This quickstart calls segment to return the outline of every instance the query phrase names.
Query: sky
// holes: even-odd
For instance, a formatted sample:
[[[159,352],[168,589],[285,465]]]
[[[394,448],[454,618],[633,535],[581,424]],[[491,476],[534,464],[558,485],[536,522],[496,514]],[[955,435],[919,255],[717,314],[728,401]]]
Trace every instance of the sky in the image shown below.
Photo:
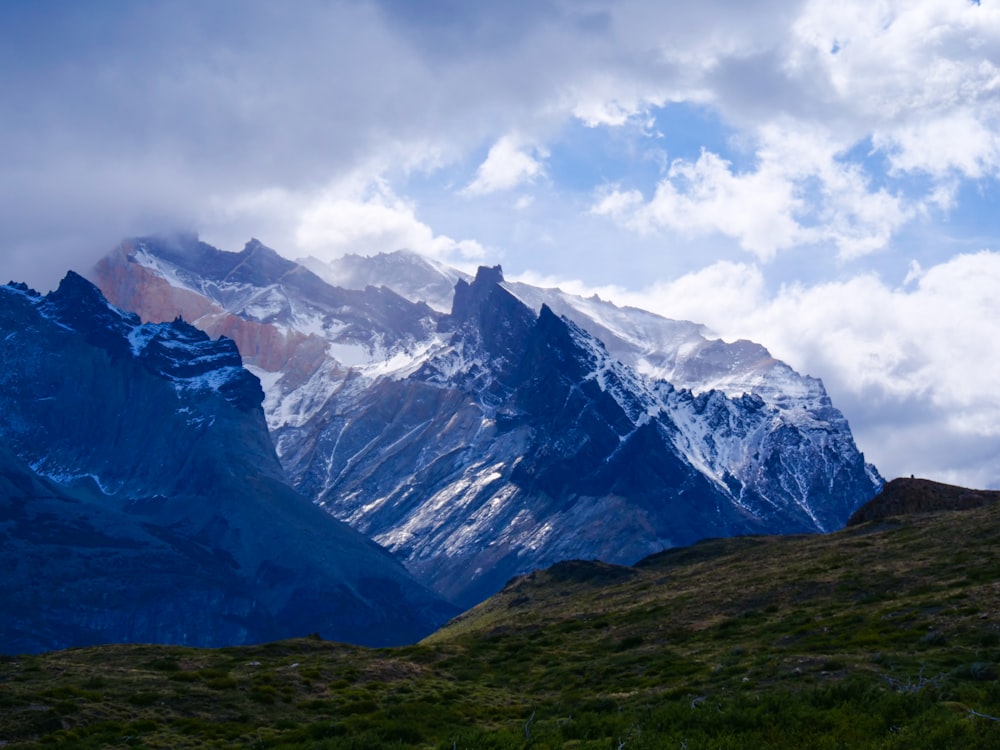
[[[161,0],[3,0],[0,11],[0,275],[47,291],[69,268],[84,271],[123,237],[182,229],[226,250],[238,250],[253,236],[291,258],[411,249],[467,269],[500,262],[507,277],[583,293],[705,324],[724,339],[752,338],[802,373],[819,377],[851,425],[859,447],[887,478],[910,475],[984,488],[1000,488],[1000,8],[999,0],[706,0],[696,3],[667,0],[301,0],[297,2]]]

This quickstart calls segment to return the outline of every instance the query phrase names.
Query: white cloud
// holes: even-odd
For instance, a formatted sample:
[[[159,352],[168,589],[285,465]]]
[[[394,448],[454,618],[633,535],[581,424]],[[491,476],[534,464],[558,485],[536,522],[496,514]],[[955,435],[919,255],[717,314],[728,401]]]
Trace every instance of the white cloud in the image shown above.
[[[785,63],[790,76],[812,80],[817,103],[825,103],[834,127],[848,130],[848,139],[857,139],[871,132],[875,146],[889,154],[895,168],[905,171],[923,171],[939,177],[953,170],[974,179],[985,173],[995,173],[1000,162],[995,134],[1000,118],[997,92],[1000,87],[1000,70],[994,62],[1000,49],[1000,9],[991,3],[974,3],[963,0],[914,0],[909,2],[846,0],[834,4],[817,0],[807,3],[792,28],[792,40]]]
[[[435,232],[417,217],[417,208],[413,203],[396,195],[384,179],[357,172],[348,177],[331,183],[321,190],[309,193],[272,189],[213,200],[202,219],[204,239],[225,247],[239,247],[249,237],[239,234],[249,224],[253,224],[257,236],[280,252],[292,258],[308,255],[327,260],[349,253],[365,255],[408,249],[461,266],[486,256],[486,249],[473,239],[457,240]]]
[[[55,191],[84,203],[105,163],[120,162],[130,174],[155,175],[129,186],[102,181],[107,196],[96,224],[108,224],[114,211],[144,219],[165,194],[182,206],[171,213],[194,215],[211,195],[238,202],[246,195],[276,190],[306,193],[375,159],[398,169],[441,169],[463,163],[483,143],[494,144],[474,176],[454,177],[468,195],[485,195],[539,180],[545,173],[546,151],[573,120],[605,130],[648,121],[651,109],[680,101],[719,115],[756,158],[752,167],[733,169],[734,156],[717,150],[677,163],[646,211],[632,214],[634,228],[662,227],[690,236],[719,232],[763,259],[796,244],[827,243],[843,257],[859,257],[882,247],[924,207],[951,208],[957,174],[968,180],[998,174],[1000,121],[1000,8],[963,0],[712,1],[699,4],[596,0],[585,4],[476,4],[454,12],[414,11],[406,3],[303,3],[296,13],[280,12],[265,2],[223,3],[218,7],[180,11],[165,1],[97,18],[94,37],[39,23],[45,38],[29,39],[11,16],[4,39],[14,56],[22,45],[45,48],[34,70],[15,65],[0,76],[0,86],[14,113],[0,125],[8,156],[0,160],[0,198],[42,204]],[[873,187],[867,167],[843,165],[832,157],[868,139],[902,176],[922,171],[935,177],[925,197],[905,206],[892,191]],[[46,229],[39,212],[11,211],[0,240]],[[795,166],[804,145],[825,155],[809,172]],[[244,54],[261,32],[270,40],[265,54]],[[792,150],[773,140],[775,129],[802,142]]]
[[[634,102],[626,103],[616,98],[607,99],[602,96],[597,96],[592,92],[587,92],[585,98],[575,104],[572,109],[573,116],[579,119],[589,127],[607,126],[616,127],[624,125],[632,118],[641,112],[641,108]]]
[[[770,260],[780,251],[799,246],[825,243],[836,247],[841,258],[857,257],[885,248],[896,230],[913,217],[917,210],[883,188],[872,190],[867,176],[857,165],[837,160],[838,144],[825,139],[823,134],[773,124],[761,130],[756,168],[740,172],[731,163],[713,152],[703,151],[697,161],[675,160],[647,203],[638,191],[612,186],[599,190],[591,212],[611,217],[624,226],[643,233],[664,228],[690,237],[718,233],[732,238],[760,260]]]
[[[947,178],[953,171],[968,179],[978,179],[996,172],[1000,163],[1000,135],[983,121],[968,111],[957,111],[925,121],[912,122],[889,132],[877,132],[873,139],[875,146],[888,154],[893,169],[897,172],[926,172],[938,178]]]
[[[648,90],[640,83],[635,81],[630,82],[607,74],[598,74],[586,80],[579,85],[567,96],[565,105],[573,116],[592,129],[603,126],[612,127],[621,127],[636,121],[642,123],[646,121],[645,113],[652,107],[661,106],[667,98],[656,89]],[[689,92],[684,99],[693,99],[693,92]]]
[[[637,209],[641,207],[644,199],[642,193],[637,190],[622,190],[620,185],[605,185],[598,189],[595,202],[590,209],[592,213],[613,218],[625,224],[631,224],[636,229],[642,228],[635,221],[634,217]]]
[[[871,190],[868,177],[858,165],[841,163],[830,157],[818,170],[815,176],[820,186],[820,197],[807,235],[815,241],[828,242],[834,245],[842,259],[856,258],[888,247],[895,233],[921,210],[921,203],[913,204],[900,196],[892,194],[884,188]]]
[[[773,294],[766,293],[761,270],[741,264],[718,263],[633,298],[673,317],[687,317],[704,322],[727,337],[749,337],[763,342],[801,369],[832,378],[853,391],[891,399],[926,398],[935,405],[955,410],[957,422],[980,423],[973,417],[985,409],[999,418],[980,435],[1000,436],[1000,390],[994,387],[1000,380],[1000,361],[982,355],[1000,337],[1000,253],[986,251],[959,256],[926,269],[912,267],[901,288],[888,284],[873,274],[863,274],[844,281],[782,287]]]
[[[633,219],[640,227],[663,226],[688,234],[717,232],[737,239],[743,247],[761,258],[771,258],[777,251],[798,244],[803,231],[793,216],[801,209],[801,202],[795,193],[794,184],[778,170],[765,167],[752,172],[735,173],[730,163],[709,152],[703,152],[696,162],[676,161],[670,167],[667,178],[659,184],[651,201]]]
[[[458,262],[485,256],[485,250],[478,242],[471,240],[458,241],[445,235],[435,234],[429,226],[417,218],[415,205],[394,194],[386,183],[377,181],[360,190],[329,189],[311,200],[301,213],[296,231],[296,248],[301,252],[323,259],[329,259],[350,252],[366,255],[407,248],[439,259]]]
[[[800,246],[828,246],[842,259],[858,258],[885,248],[912,219],[954,208],[959,181],[1000,176],[1000,57],[1000,8],[957,0],[917,0],[913,2],[853,0],[835,3],[813,0],[771,20],[786,33],[744,35],[721,24],[703,38],[688,38],[664,52],[667,59],[682,63],[687,75],[675,77],[670,96],[662,84],[647,83],[645,88],[625,85],[626,95],[614,95],[614,87],[599,81],[590,91],[595,98],[576,114],[595,124],[619,125],[661,101],[678,100],[710,106],[722,114],[754,161],[738,170],[724,154],[706,150],[699,159],[674,160],[667,176],[643,205],[630,184],[600,189],[594,212],[616,218],[620,225],[641,232],[664,230],[688,237],[717,234],[729,237],[760,260],[769,260],[784,249]],[[885,156],[895,188],[883,184],[878,159]],[[851,150],[870,143],[872,160],[865,161]],[[914,175],[932,178],[919,183],[903,181]]]
[[[479,166],[475,178],[462,192],[468,195],[481,195],[514,188],[523,183],[534,179],[543,173],[543,165],[536,157],[545,158],[547,154],[544,150],[524,144],[517,136],[505,135],[495,142],[483,163]],[[530,155],[529,151],[534,151],[535,156]]]

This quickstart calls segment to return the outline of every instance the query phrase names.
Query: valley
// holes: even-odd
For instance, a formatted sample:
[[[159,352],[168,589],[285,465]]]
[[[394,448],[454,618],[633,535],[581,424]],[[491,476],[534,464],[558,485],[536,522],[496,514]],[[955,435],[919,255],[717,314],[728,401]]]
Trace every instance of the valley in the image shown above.
[[[310,638],[215,651],[163,646],[109,646],[0,659],[0,739],[9,747],[186,747],[663,748],[811,747],[894,748],[991,747],[1000,739],[1000,594],[995,577],[1000,565],[1000,503],[977,508],[889,517],[825,535],[712,540],[653,556],[630,568],[575,560],[513,580],[502,591],[415,646],[373,650]]]

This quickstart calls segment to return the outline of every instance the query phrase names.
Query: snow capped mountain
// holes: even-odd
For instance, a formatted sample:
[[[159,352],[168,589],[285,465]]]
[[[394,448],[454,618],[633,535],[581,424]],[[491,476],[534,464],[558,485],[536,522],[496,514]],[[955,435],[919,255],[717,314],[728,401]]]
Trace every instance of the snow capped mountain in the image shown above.
[[[250,642],[321,632],[323,636],[379,645],[412,641],[431,631],[456,610],[416,583],[390,555],[289,488],[272,445],[261,406],[263,395],[258,379],[241,367],[239,353],[231,339],[214,340],[185,322],[150,323],[110,305],[94,286],[70,271],[57,290],[44,297],[22,285],[0,286],[0,471],[5,489],[0,495],[0,564],[6,572],[0,590],[6,616],[0,619],[0,651],[36,650],[119,640],[218,645]]]
[[[654,551],[706,537],[753,532],[817,532],[839,527],[882,483],[857,450],[844,417],[831,405],[819,380],[800,376],[755,343],[711,341],[702,327],[607,303],[504,281],[500,268],[481,268],[474,281],[402,252],[366,259],[350,255],[342,267],[317,268],[327,277],[365,289],[340,289],[253,241],[240,253],[224,253],[184,237],[129,240],[99,264],[95,278],[117,303],[137,310],[144,320],[169,320],[178,314],[211,332],[230,331],[267,391],[264,410],[283,466],[300,492],[392,551],[422,581],[464,606],[498,590],[510,576],[565,559],[595,558],[628,564]],[[448,314],[443,314],[443,280],[455,280]]]

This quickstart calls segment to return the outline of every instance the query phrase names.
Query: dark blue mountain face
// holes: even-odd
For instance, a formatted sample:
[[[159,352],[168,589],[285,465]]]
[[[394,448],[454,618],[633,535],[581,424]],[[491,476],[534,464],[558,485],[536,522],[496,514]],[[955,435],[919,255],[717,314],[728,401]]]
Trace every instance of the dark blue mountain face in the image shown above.
[[[416,583],[388,553],[323,512],[287,485],[264,423],[260,383],[243,368],[232,341],[215,341],[183,322],[141,326],[137,317],[110,306],[90,283],[70,273],[57,291],[44,298],[17,284],[0,288],[0,570],[6,571],[0,583],[0,652],[32,651],[104,642],[141,641],[217,646],[320,633],[323,637],[375,645],[413,642],[457,611]]]
[[[325,458],[294,469],[305,491],[318,494],[320,504],[395,551],[420,578],[462,605],[471,605],[497,590],[510,576],[575,556],[630,563],[657,549],[691,543],[704,537],[751,533],[816,531],[821,522],[773,489],[788,483],[797,472],[825,488],[830,481],[843,481],[844,497],[825,498],[818,489],[810,499],[818,507],[831,506],[826,520],[869,497],[875,488],[859,453],[811,458],[816,449],[803,427],[770,428],[777,414],[756,396],[728,399],[720,393],[700,397],[640,378],[612,358],[599,342],[543,305],[537,316],[502,286],[499,269],[482,269],[473,284],[458,283],[453,311],[440,324],[450,343],[407,378],[377,380],[365,393],[334,403],[318,417],[313,455]],[[757,485],[728,473],[716,480],[693,463],[693,457],[708,462],[726,441],[752,440],[768,458]],[[800,446],[809,460],[800,462],[791,450],[785,466],[772,468],[789,442]],[[836,476],[807,474],[818,466],[838,466]],[[705,443],[694,445],[693,435],[701,435]]]
[[[670,421],[650,421],[638,426],[626,410],[641,411],[646,407],[612,369],[601,384],[594,375],[599,366],[591,349],[580,345],[589,336],[544,305],[537,317],[499,284],[503,280],[497,268],[480,272],[467,295],[458,292],[451,320],[457,327],[456,345],[487,352],[490,363],[489,383],[463,383],[462,388],[480,404],[497,414],[500,431],[526,427],[531,435],[528,449],[510,476],[513,483],[527,493],[544,498],[554,509],[564,507],[580,496],[623,496],[647,511],[663,515],[664,525],[676,529],[699,517],[692,532],[695,537],[714,529],[722,533],[756,530],[752,520],[736,512],[724,513],[730,503],[680,455],[672,442]],[[685,519],[662,503],[674,495],[688,495]],[[625,397],[624,405],[612,393]]]

